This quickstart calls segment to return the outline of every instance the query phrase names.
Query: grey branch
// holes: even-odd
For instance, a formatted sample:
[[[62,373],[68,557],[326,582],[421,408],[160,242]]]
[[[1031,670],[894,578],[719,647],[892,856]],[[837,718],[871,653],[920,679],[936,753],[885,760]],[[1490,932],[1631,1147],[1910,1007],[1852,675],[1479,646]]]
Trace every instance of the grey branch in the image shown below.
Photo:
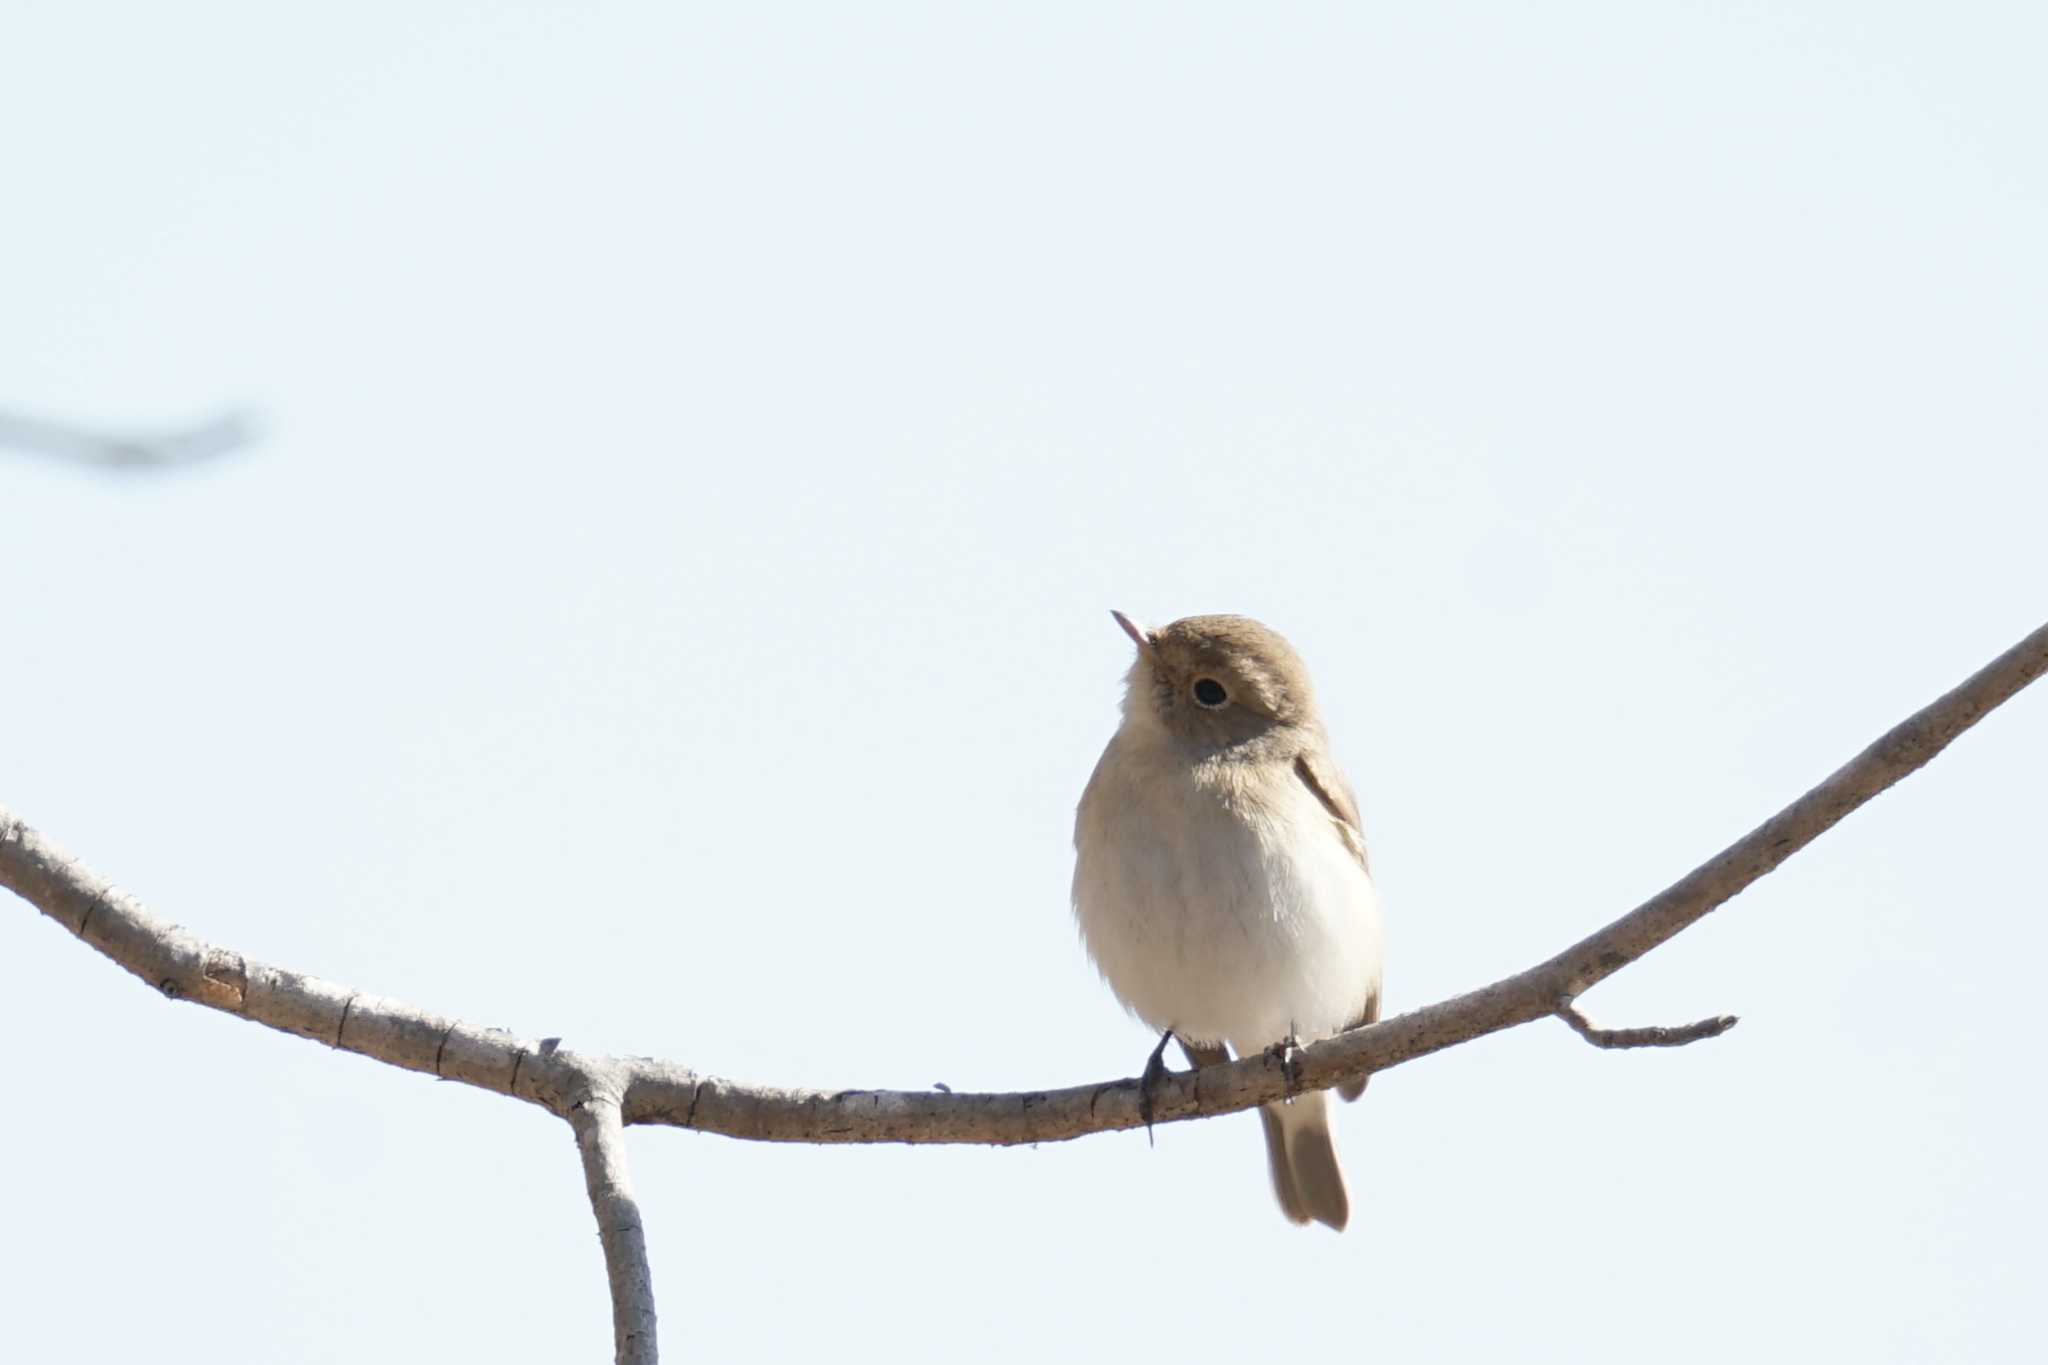
[[[232,451],[253,441],[257,428],[254,419],[244,412],[226,412],[187,429],[125,434],[100,431],[0,412],[0,446],[116,469],[158,468],[190,464]]]
[[[582,1157],[588,1194],[596,1216],[608,1274],[613,1310],[616,1365],[655,1365],[658,1359],[653,1286],[640,1210],[628,1176],[620,1102],[614,1083],[592,1091],[571,1105],[568,1114]],[[607,1082],[617,1078],[601,1074]]]
[[[644,1248],[617,1144],[604,1141],[617,1124],[666,1124],[754,1140],[811,1143],[1035,1144],[1142,1125],[1136,1080],[1111,1080],[1057,1090],[1010,1093],[794,1090],[729,1081],[652,1059],[591,1057],[475,1026],[253,960],[165,923],[0,807],[0,881],[85,942],[172,999],[184,999],[397,1066],[505,1094],[547,1108],[577,1127],[612,1274],[620,1360],[652,1359],[654,1306],[646,1289]],[[1297,1088],[1325,1088],[1546,1016],[1719,907],[1873,797],[1929,761],[1962,732],[2048,670],[2048,626],[2042,626],[1954,689],[1887,733],[1819,785],[1657,896],[1546,962],[1477,990],[1320,1042],[1294,1055],[1291,1077],[1268,1053],[1168,1078],[1154,1090],[1153,1119],[1165,1122],[1233,1112],[1281,1098]]]
[[[1572,1000],[1559,1002],[1556,1014],[1591,1044],[1602,1049],[1615,1049],[1680,1046],[1718,1036],[1734,1027],[1739,1019],[1730,1015],[1715,1016],[1680,1026],[1650,1026],[1616,1029],[1599,1028]]]

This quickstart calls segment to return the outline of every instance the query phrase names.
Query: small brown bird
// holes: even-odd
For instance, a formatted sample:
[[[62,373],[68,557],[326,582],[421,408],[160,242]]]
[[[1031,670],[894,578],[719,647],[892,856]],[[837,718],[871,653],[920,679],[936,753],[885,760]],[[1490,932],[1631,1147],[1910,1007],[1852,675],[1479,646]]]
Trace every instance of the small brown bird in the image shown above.
[[[1138,656],[1127,677],[1122,722],[1093,772],[1077,811],[1073,904],[1087,950],[1119,999],[1165,1040],[1175,1037],[1198,1068],[1279,1045],[1318,1040],[1379,1017],[1383,936],[1355,798],[1333,759],[1304,664],[1285,638],[1255,620],[1231,615],[1194,616],[1148,632],[1119,612],[1112,615],[1137,644]],[[1331,1139],[1327,1094],[1318,1091],[1261,1108],[1273,1187],[1288,1219],[1345,1228],[1350,1202]],[[1364,1082],[1343,1091],[1355,1099]]]

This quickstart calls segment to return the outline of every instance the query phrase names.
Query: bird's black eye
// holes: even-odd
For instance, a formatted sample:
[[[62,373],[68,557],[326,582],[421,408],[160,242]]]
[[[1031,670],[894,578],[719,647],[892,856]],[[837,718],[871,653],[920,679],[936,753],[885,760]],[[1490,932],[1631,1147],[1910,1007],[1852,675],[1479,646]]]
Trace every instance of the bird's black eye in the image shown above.
[[[1228,700],[1228,694],[1222,684],[1212,678],[1204,677],[1196,680],[1192,689],[1195,700],[1203,707],[1212,709],[1222,707]]]

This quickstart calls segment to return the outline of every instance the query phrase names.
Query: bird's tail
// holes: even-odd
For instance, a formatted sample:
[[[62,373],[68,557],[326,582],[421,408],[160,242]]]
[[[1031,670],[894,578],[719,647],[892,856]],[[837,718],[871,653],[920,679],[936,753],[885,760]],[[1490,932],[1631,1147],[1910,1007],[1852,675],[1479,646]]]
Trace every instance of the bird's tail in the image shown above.
[[[1313,1219],[1342,1232],[1349,1217],[1348,1193],[1332,1140],[1327,1092],[1317,1091],[1286,1102],[1264,1105],[1260,1109],[1274,1190],[1284,1214],[1293,1222],[1302,1225]]]

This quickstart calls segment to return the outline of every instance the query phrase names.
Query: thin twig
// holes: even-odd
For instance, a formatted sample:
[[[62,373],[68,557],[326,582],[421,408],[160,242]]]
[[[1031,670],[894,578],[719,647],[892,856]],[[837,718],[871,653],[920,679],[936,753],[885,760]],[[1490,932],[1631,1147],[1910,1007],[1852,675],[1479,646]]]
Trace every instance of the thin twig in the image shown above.
[[[1556,1014],[1593,1046],[1605,1049],[1681,1046],[1718,1036],[1736,1026],[1737,1016],[1725,1015],[1702,1019],[1690,1024],[1677,1026],[1649,1026],[1615,1029],[1599,1028],[1572,1000],[1559,1003]]]
[[[1712,911],[1875,795],[1925,763],[1958,734],[2048,670],[2048,626],[2042,626],[1946,695],[1893,729],[1814,789],[1659,895],[1545,963],[1480,989],[1315,1044],[1297,1053],[1294,1070],[1301,1089],[1327,1088],[1510,1027],[1539,1019]],[[347,1008],[349,1025],[343,1049],[412,1070],[452,1079],[557,1109],[530,1058],[538,1044],[274,967],[213,946],[158,919],[9,813],[0,808],[0,880],[66,928],[81,922],[92,905],[89,944],[163,992],[328,1043]],[[649,1058],[615,1059],[623,1078],[623,1122],[672,1125],[756,1140],[817,1143],[961,1143],[1003,1145],[1053,1141],[1142,1126],[1137,1083],[1125,1078],[1051,1091],[1012,1093],[793,1090],[726,1080]],[[1237,1111],[1286,1097],[1290,1083],[1278,1064],[1257,1055],[1203,1071],[1199,1096],[1188,1073],[1170,1073],[1151,1093],[1155,1122],[1167,1122]]]
[[[630,1216],[630,1236],[606,1239],[622,1353],[630,1343],[652,1360],[653,1322],[643,1243],[614,1136],[622,1124],[654,1122],[764,1141],[1030,1144],[1136,1127],[1144,1121],[1135,1080],[1116,1080],[1052,1091],[1001,1094],[790,1090],[720,1080],[651,1059],[590,1057],[468,1024],[259,962],[211,945],[160,919],[0,807],[0,883],[170,998],[188,1000],[403,1068],[433,1074],[542,1105],[576,1125],[602,1230],[610,1207]],[[2042,626],[1954,689],[1896,727],[1812,790],[1659,895],[1545,963],[1476,991],[1320,1042],[1296,1054],[1291,1072],[1263,1054],[1201,1070],[1199,1093],[1190,1074],[1169,1074],[1150,1094],[1152,1117],[1159,1123],[1231,1112],[1359,1078],[1493,1032],[1561,1012],[1560,1006],[1711,912],[1883,790],[1924,764],[1975,722],[2048,670],[2048,626]],[[1674,1031],[1616,1030],[1625,1039]],[[1590,1038],[1601,1033],[1580,1017],[1573,1024]]]

